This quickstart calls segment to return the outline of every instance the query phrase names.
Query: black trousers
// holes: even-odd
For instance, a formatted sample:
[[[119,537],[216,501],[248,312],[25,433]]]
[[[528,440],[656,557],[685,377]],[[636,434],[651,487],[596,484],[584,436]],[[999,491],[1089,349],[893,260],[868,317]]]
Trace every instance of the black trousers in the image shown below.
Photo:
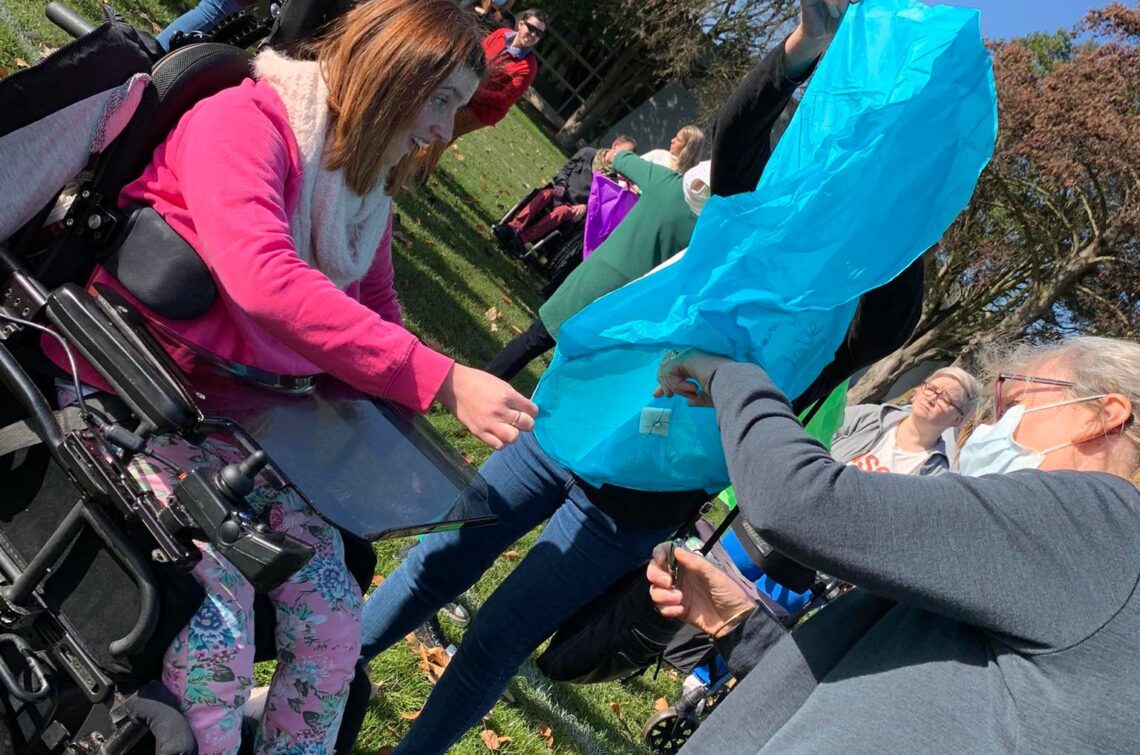
[[[495,358],[484,367],[485,371],[504,380],[510,380],[529,364],[534,359],[555,347],[555,340],[547,331],[540,318],[536,318],[534,322],[522,333],[509,342]]]

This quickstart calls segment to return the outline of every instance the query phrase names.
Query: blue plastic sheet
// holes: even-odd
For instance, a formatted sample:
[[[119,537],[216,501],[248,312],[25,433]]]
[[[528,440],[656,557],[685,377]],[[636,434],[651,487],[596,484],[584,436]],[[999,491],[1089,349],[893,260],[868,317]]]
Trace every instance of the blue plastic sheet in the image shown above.
[[[666,349],[696,347],[762,365],[787,396],[798,396],[830,361],[849,324],[860,294],[888,282],[934,243],[967,204],[979,176],[992,153],[997,131],[996,97],[990,59],[980,36],[977,11],[899,0],[865,0],[849,10],[754,193],[708,200],[685,257],[596,301],[561,326],[555,358],[536,389],[538,441],[552,457],[594,485],[607,483],[644,490],[721,490],[729,479],[713,409],[688,407],[682,399],[652,399],[658,364]]]

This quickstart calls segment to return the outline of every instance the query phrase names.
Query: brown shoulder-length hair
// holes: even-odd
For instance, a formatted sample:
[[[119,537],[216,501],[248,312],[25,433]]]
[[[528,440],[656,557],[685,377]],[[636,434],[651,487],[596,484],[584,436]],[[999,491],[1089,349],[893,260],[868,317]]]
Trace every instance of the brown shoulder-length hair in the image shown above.
[[[485,72],[485,57],[474,15],[461,8],[455,0],[364,0],[347,13],[305,49],[305,57],[319,61],[329,91],[328,100],[331,139],[325,150],[325,167],[331,170],[344,169],[347,187],[361,196],[377,188],[383,169],[383,157],[396,136],[409,126],[434,92],[452,72],[467,66],[481,79]],[[417,155],[408,155],[389,174],[385,190],[392,195],[420,168]]]

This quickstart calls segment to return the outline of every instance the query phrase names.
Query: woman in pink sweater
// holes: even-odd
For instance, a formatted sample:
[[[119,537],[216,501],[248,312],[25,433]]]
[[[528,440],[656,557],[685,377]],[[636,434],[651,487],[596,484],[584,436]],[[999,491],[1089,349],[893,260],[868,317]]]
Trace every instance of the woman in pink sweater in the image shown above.
[[[536,407],[504,382],[431,350],[403,328],[395,296],[390,243],[391,197],[416,167],[417,154],[432,141],[449,142],[455,111],[469,100],[484,73],[484,56],[473,18],[451,0],[368,0],[349,12],[334,30],[311,45],[312,62],[264,52],[255,59],[253,78],[200,102],[180,120],[142,176],[124,190],[122,202],[149,204],[200,254],[218,285],[219,296],[206,314],[191,321],[166,320],[140,306],[145,315],[178,335],[165,341],[173,356],[192,377],[202,373],[192,354],[200,350],[284,376],[327,372],[363,391],[424,411],[437,399],[486,444],[498,449],[532,428]],[[341,536],[295,496],[261,485],[250,499],[275,528],[310,542],[317,555],[270,596],[276,607],[279,660],[256,743],[259,752],[331,752],[359,650],[361,593],[344,566]],[[240,743],[241,713],[253,680],[252,587],[211,545],[201,543],[203,558],[193,572],[206,589],[205,601],[165,654],[163,681],[182,701],[202,753],[235,753]],[[237,450],[215,440],[194,446],[173,436],[155,440],[152,457],[136,456],[130,467],[138,482],[162,500],[169,498],[175,470],[234,460]],[[115,280],[102,270],[96,280],[116,287]]]

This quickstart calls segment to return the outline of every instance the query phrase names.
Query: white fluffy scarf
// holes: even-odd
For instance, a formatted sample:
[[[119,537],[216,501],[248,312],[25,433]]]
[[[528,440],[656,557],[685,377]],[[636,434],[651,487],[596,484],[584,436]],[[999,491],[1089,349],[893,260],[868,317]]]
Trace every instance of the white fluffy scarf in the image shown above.
[[[286,58],[270,50],[265,50],[254,59],[254,77],[270,84],[284,103],[290,126],[299,145],[302,161],[302,185],[298,204],[290,220],[291,231],[297,254],[311,267],[318,269],[342,289],[363,277],[372,264],[391,209],[391,200],[384,190],[385,181],[383,175],[375,189],[365,196],[358,195],[346,186],[343,170],[329,171],[323,165],[324,153],[329,137],[328,91],[317,63]]]

